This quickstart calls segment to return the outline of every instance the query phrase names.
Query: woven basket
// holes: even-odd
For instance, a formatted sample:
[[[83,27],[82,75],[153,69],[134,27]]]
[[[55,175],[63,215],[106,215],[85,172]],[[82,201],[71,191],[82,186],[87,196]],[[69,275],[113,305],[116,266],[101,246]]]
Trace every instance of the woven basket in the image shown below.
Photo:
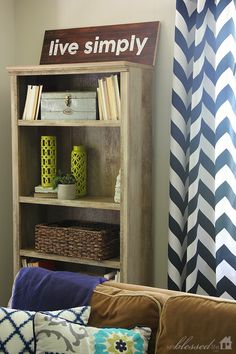
[[[65,221],[54,223],[37,224],[35,227],[35,249],[43,253],[49,253],[64,256],[78,257],[81,258],[101,261],[107,259],[115,257],[119,255],[119,226],[110,224],[98,223],[76,221]]]

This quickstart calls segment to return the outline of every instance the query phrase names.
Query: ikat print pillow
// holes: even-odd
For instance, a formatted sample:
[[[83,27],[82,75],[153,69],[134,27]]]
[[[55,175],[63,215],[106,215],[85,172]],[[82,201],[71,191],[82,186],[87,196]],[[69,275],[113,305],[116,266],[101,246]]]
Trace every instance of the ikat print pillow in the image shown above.
[[[22,354],[24,353],[31,354],[35,353],[35,346],[33,328],[33,319],[36,312],[30,311],[26,311],[0,307],[0,353],[15,354]],[[45,315],[46,314],[51,316],[51,318],[57,318],[59,317],[65,320],[68,320],[74,323],[85,325],[87,324],[89,317],[91,308],[88,306],[84,306],[65,310],[51,311],[52,312],[47,311],[41,312]]]
[[[74,353],[89,354],[143,354],[147,353],[148,347],[148,343],[151,333],[151,328],[137,327],[131,330],[119,328],[103,328],[88,327],[72,323],[65,320],[40,313],[36,313],[34,320],[34,325],[36,345],[36,354],[43,354],[47,353],[54,354],[70,354]]]

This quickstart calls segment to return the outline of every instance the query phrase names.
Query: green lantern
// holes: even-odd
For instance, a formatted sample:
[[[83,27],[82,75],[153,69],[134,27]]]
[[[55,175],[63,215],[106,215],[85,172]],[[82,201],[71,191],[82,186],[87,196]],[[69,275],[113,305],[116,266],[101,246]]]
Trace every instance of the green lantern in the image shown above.
[[[71,171],[74,176],[76,180],[76,196],[79,197],[85,196],[87,193],[87,154],[84,146],[83,145],[79,145],[77,146],[73,146],[73,149],[71,153]]]
[[[41,185],[44,187],[51,187],[52,185],[52,181],[56,174],[56,136],[41,136]]]

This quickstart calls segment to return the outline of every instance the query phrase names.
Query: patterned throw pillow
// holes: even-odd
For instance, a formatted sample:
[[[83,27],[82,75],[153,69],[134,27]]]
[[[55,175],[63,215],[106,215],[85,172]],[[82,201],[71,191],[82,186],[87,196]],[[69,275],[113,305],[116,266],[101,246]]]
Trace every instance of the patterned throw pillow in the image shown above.
[[[43,354],[47,353],[54,354],[63,354],[77,353],[90,354],[106,354],[110,353],[125,354],[143,354],[147,353],[148,343],[151,333],[150,328],[136,327],[131,330],[119,328],[103,328],[88,327],[68,322],[68,321],[57,318],[52,318],[51,316],[37,313],[34,319],[34,324],[36,344],[36,354]]]
[[[30,354],[35,352],[34,338],[33,329],[33,319],[36,312],[28,311],[18,310],[0,307],[0,353],[15,354],[21,354],[25,353]],[[85,307],[80,307],[64,310],[41,312],[48,315],[49,315],[53,318],[59,318],[83,325],[87,324],[90,313],[90,307],[84,306]]]

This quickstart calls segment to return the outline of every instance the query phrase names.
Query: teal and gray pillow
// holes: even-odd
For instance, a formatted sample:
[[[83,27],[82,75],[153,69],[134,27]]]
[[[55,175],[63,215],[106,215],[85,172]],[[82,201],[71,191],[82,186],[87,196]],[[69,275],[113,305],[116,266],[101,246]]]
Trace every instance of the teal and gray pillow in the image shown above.
[[[34,320],[34,324],[36,344],[36,354],[54,353],[75,354],[73,353],[94,354],[106,354],[110,353],[125,354],[143,354],[147,353],[148,347],[148,343],[151,333],[150,328],[136,327],[131,330],[120,328],[102,328],[88,327],[81,325],[75,324],[65,320],[40,313],[36,313]]]

